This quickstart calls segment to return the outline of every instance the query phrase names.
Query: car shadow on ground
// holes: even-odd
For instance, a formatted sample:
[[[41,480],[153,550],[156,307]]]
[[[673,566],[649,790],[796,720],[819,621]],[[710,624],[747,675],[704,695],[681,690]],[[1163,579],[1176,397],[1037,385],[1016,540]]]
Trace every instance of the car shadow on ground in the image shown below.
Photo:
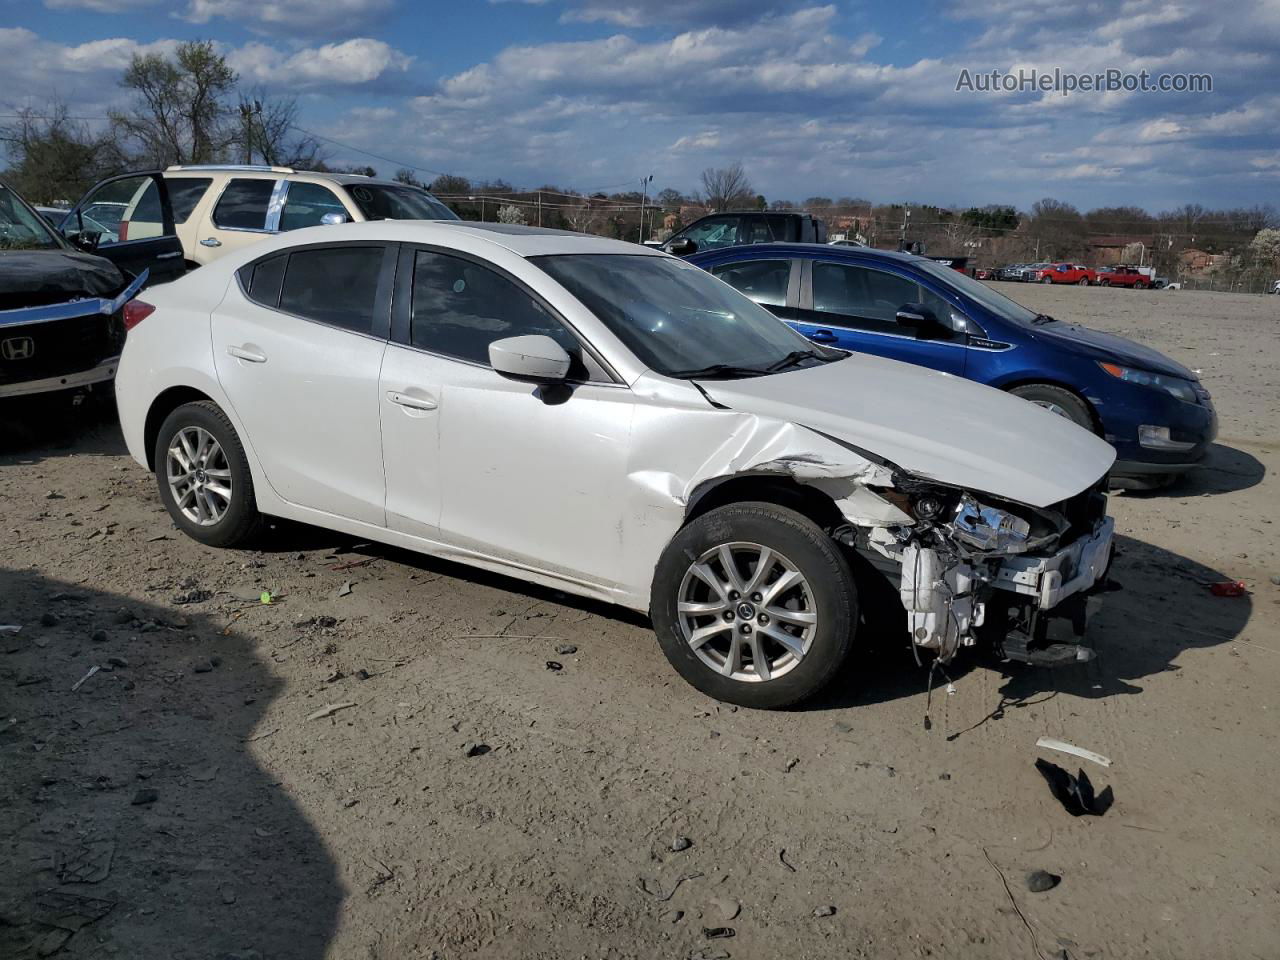
[[[128,454],[119,425],[113,396],[109,385],[91,392],[77,394],[70,392],[0,400],[0,465],[33,464],[71,454],[96,456]]]
[[[1001,673],[1000,702],[992,704],[992,720],[1005,712],[1064,693],[1088,699],[1143,693],[1142,679],[1182,668],[1175,662],[1184,651],[1235,642],[1249,620],[1252,609],[1251,597],[1215,597],[1207,585],[1232,578],[1178,554],[1125,536],[1118,536],[1111,578],[1121,589],[1106,593],[1100,614],[1089,625],[1086,641],[1097,653],[1092,661],[1059,668],[1045,668],[1001,661],[991,652],[963,648],[943,672],[934,673],[934,690],[979,669]],[[866,656],[853,656],[829,691],[807,704],[806,709],[845,709],[924,693],[928,682],[929,660],[916,665],[904,635],[876,635]]]
[[[1220,495],[1248,489],[1262,482],[1266,474],[1266,467],[1254,456],[1242,450],[1219,443],[1213,443],[1201,465],[1167,485],[1149,490],[1126,490],[1123,496],[1140,498],[1170,496],[1183,497]]]
[[[0,569],[0,623],[23,626],[0,634],[0,686],[5,718],[0,731],[0,860],[0,956],[22,960],[54,954],[133,957],[323,957],[336,926],[343,890],[323,839],[273,776],[255,762],[253,744],[271,733],[258,725],[280,686],[245,636],[202,617],[46,578],[35,572]]]

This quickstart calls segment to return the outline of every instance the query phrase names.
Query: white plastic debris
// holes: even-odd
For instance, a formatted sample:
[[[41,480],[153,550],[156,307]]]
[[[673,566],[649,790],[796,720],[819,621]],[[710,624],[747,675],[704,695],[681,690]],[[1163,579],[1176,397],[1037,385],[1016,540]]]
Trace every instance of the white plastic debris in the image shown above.
[[[1106,757],[1090,750],[1053,738],[1042,737],[1035,742],[1038,747],[1060,751],[1096,763],[1104,767],[1109,767],[1112,761]]]

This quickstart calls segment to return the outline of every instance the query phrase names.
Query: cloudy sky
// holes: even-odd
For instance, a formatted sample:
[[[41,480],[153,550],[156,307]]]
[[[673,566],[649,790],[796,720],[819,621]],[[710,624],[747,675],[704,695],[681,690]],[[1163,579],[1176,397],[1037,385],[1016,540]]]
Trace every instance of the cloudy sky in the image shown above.
[[[305,126],[332,139],[397,160],[394,164],[335,148],[335,160],[371,163],[387,174],[399,165],[533,186],[550,183],[584,189],[622,189],[653,172],[656,186],[694,190],[702,168],[741,160],[756,188],[772,199],[827,195],[954,204],[1015,203],[1051,196],[1087,207],[1133,202],[1157,211],[1193,201],[1210,206],[1280,203],[1280,0],[962,0],[904,3],[859,0],[414,0],[0,0],[0,112],[43,104],[53,92],[83,117],[99,117],[123,98],[116,81],[133,52],[170,49],[180,39],[214,39],[244,80],[299,97]],[[957,93],[959,74],[1020,69],[1093,73],[1109,70],[1212,74],[1212,93]]]

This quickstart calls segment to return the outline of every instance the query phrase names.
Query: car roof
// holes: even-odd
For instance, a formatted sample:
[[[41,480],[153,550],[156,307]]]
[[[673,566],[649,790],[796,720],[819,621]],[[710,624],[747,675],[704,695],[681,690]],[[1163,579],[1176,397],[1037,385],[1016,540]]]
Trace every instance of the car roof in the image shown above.
[[[311,227],[287,232],[245,248],[245,252],[254,254],[253,259],[272,250],[287,249],[298,245],[359,240],[451,245],[461,232],[472,239],[489,242],[522,257],[567,254],[605,254],[668,257],[666,253],[634,243],[568,231],[526,226],[458,220],[379,220],[375,221]]]
[[[361,174],[305,170],[279,166],[222,164],[197,165],[171,165],[162,172],[166,178],[199,177],[211,174],[224,174],[244,176],[313,177],[344,185],[357,184],[386,186],[416,189],[427,189],[398,181],[365,176]]]
[[[760,259],[762,254],[773,254],[783,256],[811,255],[820,251],[826,256],[854,259],[867,259],[891,262],[935,262],[919,255],[862,246],[852,246],[817,243],[799,243],[776,242],[738,245],[694,253],[689,259],[695,260],[713,255],[738,254],[751,254],[750,259]]]

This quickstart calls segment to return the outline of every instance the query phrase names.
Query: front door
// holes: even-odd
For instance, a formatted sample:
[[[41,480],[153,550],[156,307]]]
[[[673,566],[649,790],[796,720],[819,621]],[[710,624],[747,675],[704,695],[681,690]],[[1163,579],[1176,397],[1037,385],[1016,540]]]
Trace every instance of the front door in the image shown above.
[[[816,342],[906,362],[964,376],[967,350],[963,321],[952,318],[955,308],[943,298],[909,276],[854,263],[811,261],[808,281],[801,284],[801,308],[796,311],[791,325]],[[895,315],[905,304],[922,304],[938,318],[939,327],[922,335],[898,322]]]
[[[395,244],[345,243],[299,247],[245,266],[239,279],[245,294],[234,284],[212,316],[214,357],[219,380],[246,432],[271,488],[286,501],[310,509],[379,526],[385,525],[382,447],[379,420],[379,375],[386,347]]]
[[[396,301],[396,340],[388,351],[380,387],[381,419],[385,447],[388,525],[429,538],[436,529],[442,541],[519,566],[545,570],[586,584],[615,584],[621,548],[618,530],[620,506],[607,492],[620,489],[625,472],[632,403],[630,390],[610,378],[540,297],[492,264],[442,251],[407,248],[401,262]],[[551,336],[574,357],[569,383],[548,387],[507,379],[489,366],[488,345],[494,340],[532,334]]]
[[[136,276],[148,269],[151,284],[172,280],[182,275],[186,268],[181,243],[176,232],[170,192],[162,175],[157,173],[123,175],[102,181],[90,189],[61,223],[60,228],[64,235],[81,249],[87,249],[111,261],[124,272]]]

